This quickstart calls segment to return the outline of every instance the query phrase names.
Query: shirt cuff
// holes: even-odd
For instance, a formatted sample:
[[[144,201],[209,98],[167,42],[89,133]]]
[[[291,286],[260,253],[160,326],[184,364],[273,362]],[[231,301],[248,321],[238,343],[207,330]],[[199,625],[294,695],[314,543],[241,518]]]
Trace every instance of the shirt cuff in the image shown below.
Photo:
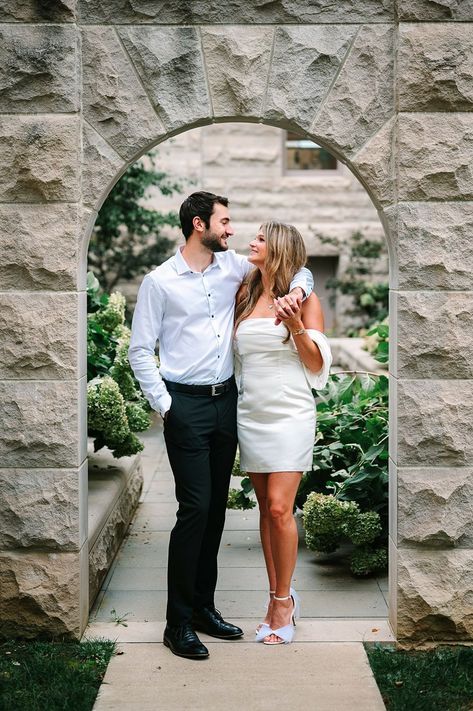
[[[159,398],[156,404],[157,405],[154,409],[158,411],[163,419],[165,414],[169,411],[172,402],[172,398],[168,392],[167,392]]]

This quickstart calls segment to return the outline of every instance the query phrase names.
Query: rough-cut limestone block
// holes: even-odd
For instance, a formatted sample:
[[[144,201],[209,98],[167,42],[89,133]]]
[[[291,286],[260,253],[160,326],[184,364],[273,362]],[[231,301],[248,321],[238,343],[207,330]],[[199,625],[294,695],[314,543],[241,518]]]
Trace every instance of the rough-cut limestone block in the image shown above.
[[[271,50],[274,33],[273,28],[241,26],[237,27],[217,27],[202,29],[202,36],[204,53],[212,100],[212,104],[215,116],[227,116],[231,114],[238,116],[260,116],[265,95]]]
[[[0,379],[63,380],[78,377],[78,346],[79,298],[85,301],[85,292],[81,296],[71,293],[62,294],[29,292],[25,293],[6,292],[0,294]]]
[[[66,22],[74,22],[75,12],[76,0],[56,0],[47,2],[34,0],[7,0],[0,5],[0,22],[53,22],[57,23]]]
[[[365,187],[376,206],[388,205],[395,201],[395,174],[393,145],[396,126],[396,119],[392,118],[373,136],[355,156],[351,162],[357,176]]]
[[[80,634],[80,610],[79,605],[80,589],[80,556],[78,552],[8,551],[1,551],[0,559],[0,637],[5,638],[17,636],[35,638],[39,636],[77,638]]]
[[[394,6],[393,0],[340,0],[336,3],[330,0],[276,0],[269,2],[265,0],[231,0],[162,0],[158,3],[153,0],[86,0],[78,0],[79,20],[84,23],[119,23],[188,24],[261,24],[284,23],[373,22],[393,20]]]
[[[473,290],[473,241],[470,237],[473,233],[473,203],[399,203],[397,207],[391,207],[385,211],[390,237],[397,256],[398,272],[393,287],[403,289],[413,289]]]
[[[351,26],[337,25],[333,26],[287,27],[277,28],[274,43],[273,55],[270,69],[267,100],[264,116],[268,121],[309,130],[316,114],[340,67],[346,57],[357,31],[357,27]]]
[[[124,161],[110,146],[85,120],[83,126],[83,157],[82,180],[82,193],[83,203],[99,209],[113,186],[124,165]]]
[[[399,85],[399,103],[401,111],[473,111],[473,25],[456,23],[444,24],[422,24],[400,25],[398,60]]]
[[[74,467],[80,465],[79,456],[79,402],[82,395],[81,389],[76,381],[53,382],[3,381],[0,385],[0,420],[2,424],[0,431],[0,460],[5,467]]]
[[[401,466],[467,466],[471,464],[473,453],[473,381],[467,380],[398,380],[397,385],[397,442],[391,443],[395,447],[397,443],[397,463]]]
[[[397,624],[397,641],[423,642],[472,639],[473,633],[473,549],[434,551],[398,549]]]
[[[313,124],[313,132],[328,138],[328,147],[332,146],[341,151],[344,156],[350,156],[364,145],[368,139],[382,127],[394,113],[393,72],[394,55],[393,46],[393,25],[375,24],[362,27],[339,74],[330,90],[330,92]]]
[[[434,21],[442,20],[473,21],[473,4],[472,0],[397,0],[397,10],[400,21]]]
[[[137,158],[149,145],[165,134],[164,130],[137,76],[129,58],[123,48],[115,31],[110,28],[83,28],[82,54],[83,58],[83,95],[84,117],[110,144],[123,158],[130,159]]]
[[[433,114],[400,114],[398,134],[399,140],[399,167],[398,171],[399,191],[399,200],[473,200],[473,113],[435,113]]]
[[[79,475],[77,469],[62,470],[58,469],[0,469],[0,550],[28,548],[33,547],[45,549],[79,550]]]
[[[397,345],[397,377],[415,379],[429,378],[462,379],[473,378],[473,292],[436,292],[430,291],[412,292],[397,292],[394,307],[396,311],[396,328],[392,335],[392,339]]]
[[[74,116],[57,115],[53,116],[28,116],[10,115],[0,117],[0,202],[19,202],[78,201],[80,192],[79,151],[80,126],[78,118]]]
[[[113,461],[115,473],[121,468],[129,467],[129,471],[123,471],[123,488],[120,495],[114,502],[105,521],[98,521],[102,526],[98,533],[89,527],[89,536],[94,538],[93,543],[89,541],[89,604],[92,606],[104,579],[122,542],[139,501],[140,496],[143,485],[143,476],[140,456],[138,456],[133,458],[129,457]],[[93,460],[90,475],[90,497],[100,493],[100,480],[105,475],[99,470],[93,470]],[[109,473],[114,477],[114,471],[109,469]]]
[[[80,225],[77,205],[60,204],[40,205],[12,205],[0,204],[0,290],[31,290],[35,289],[60,290],[74,290],[77,286],[78,235]]]
[[[189,27],[120,28],[119,34],[142,80],[148,95],[155,107],[161,120],[168,131],[181,128],[185,125],[193,125],[205,118],[210,119],[211,111],[201,51],[201,41],[197,29]]]
[[[473,467],[455,468],[436,468],[432,467],[400,468],[398,470],[398,544],[402,546],[422,546],[436,548],[448,548],[452,547],[473,548]]]
[[[79,96],[78,77],[80,63],[78,53],[78,33],[74,27],[6,25],[0,28],[0,112],[7,113],[71,112],[79,109]]]

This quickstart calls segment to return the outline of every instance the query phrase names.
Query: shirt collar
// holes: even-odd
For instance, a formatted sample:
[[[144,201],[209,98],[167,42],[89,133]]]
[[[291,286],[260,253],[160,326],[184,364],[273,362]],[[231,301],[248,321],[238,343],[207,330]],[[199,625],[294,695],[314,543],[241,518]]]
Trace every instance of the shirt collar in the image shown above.
[[[177,250],[175,256],[176,269],[179,276],[185,273],[192,273],[192,271],[182,255],[182,251],[183,247],[179,246]],[[223,253],[214,253],[212,263],[207,267],[206,271],[209,271],[214,268],[217,267],[221,268],[220,259]]]

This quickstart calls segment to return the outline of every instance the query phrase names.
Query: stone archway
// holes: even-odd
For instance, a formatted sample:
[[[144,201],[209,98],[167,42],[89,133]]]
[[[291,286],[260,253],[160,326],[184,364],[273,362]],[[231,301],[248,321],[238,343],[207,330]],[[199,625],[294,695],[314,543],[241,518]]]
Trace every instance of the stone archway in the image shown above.
[[[119,0],[79,1],[76,13],[67,2],[43,15],[14,1],[12,10],[0,12],[7,82],[0,92],[0,251],[3,433],[0,442],[0,611],[4,634],[81,634],[87,620],[87,582],[85,362],[81,332],[85,318],[85,257],[88,237],[102,200],[125,168],[148,149],[176,133],[213,121],[260,121],[304,133],[334,152],[358,176],[378,209],[389,239],[391,271],[391,533],[390,538],[391,620],[400,641],[471,639],[472,541],[468,500],[473,482],[469,463],[473,393],[470,337],[472,249],[467,238],[473,224],[472,129],[471,73],[464,58],[472,51],[471,24],[435,23],[436,19],[473,20],[459,10],[446,10],[421,0],[403,0],[394,19],[394,2],[324,3],[303,9],[297,1],[251,4],[237,0],[219,11],[216,3],[164,3],[158,15],[153,5],[142,1],[138,10]],[[432,47],[454,62],[453,78],[446,84],[438,73]]]

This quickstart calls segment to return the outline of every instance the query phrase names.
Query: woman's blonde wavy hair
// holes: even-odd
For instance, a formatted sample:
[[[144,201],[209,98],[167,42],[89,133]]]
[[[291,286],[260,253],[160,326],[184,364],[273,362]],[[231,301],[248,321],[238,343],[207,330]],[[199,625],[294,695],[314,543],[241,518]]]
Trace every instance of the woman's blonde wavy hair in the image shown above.
[[[283,296],[287,294],[294,275],[306,264],[307,256],[305,245],[301,234],[294,226],[276,221],[268,221],[261,225],[260,230],[264,235],[267,247],[266,259],[264,267],[269,284],[271,294],[274,298]],[[254,309],[258,300],[263,292],[262,276],[260,269],[256,268],[250,273],[246,294],[236,307],[235,330],[239,323],[250,315]],[[287,337],[284,342],[289,339],[289,332]]]

